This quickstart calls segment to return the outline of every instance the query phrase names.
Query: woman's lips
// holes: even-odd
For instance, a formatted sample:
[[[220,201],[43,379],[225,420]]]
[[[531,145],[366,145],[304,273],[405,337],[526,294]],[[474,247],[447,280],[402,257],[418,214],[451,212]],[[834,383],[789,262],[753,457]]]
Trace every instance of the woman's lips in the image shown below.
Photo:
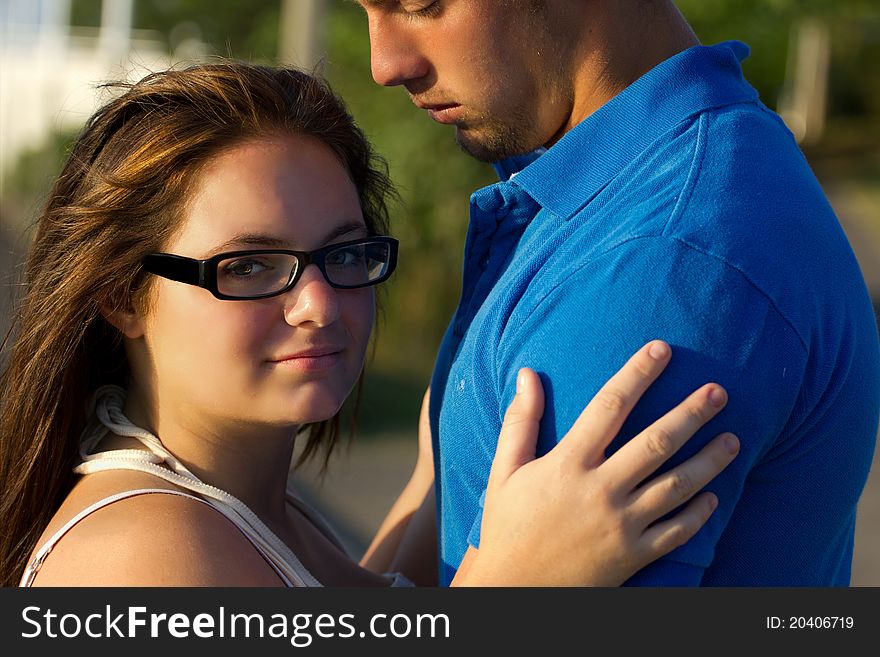
[[[317,371],[332,368],[340,362],[342,357],[342,350],[337,348],[333,350],[326,349],[303,352],[287,355],[277,359],[273,359],[268,361],[275,366],[296,369],[304,371]]]

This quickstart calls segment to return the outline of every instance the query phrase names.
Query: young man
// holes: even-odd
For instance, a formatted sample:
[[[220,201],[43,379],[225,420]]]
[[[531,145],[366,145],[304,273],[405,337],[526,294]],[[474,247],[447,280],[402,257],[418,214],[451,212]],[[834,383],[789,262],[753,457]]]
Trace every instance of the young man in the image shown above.
[[[671,1],[660,0],[581,1],[577,0],[361,0],[369,21],[373,78],[381,85],[403,85],[416,105],[437,121],[454,126],[457,142],[472,156],[494,164],[502,181],[473,195],[461,302],[442,343],[432,383],[431,408],[439,534],[440,584],[448,584],[468,551],[479,547],[481,502],[503,414],[514,394],[517,368],[529,366],[542,374],[547,398],[538,451],[551,450],[598,388],[641,343],[659,337],[673,345],[673,364],[637,407],[611,449],[616,449],[700,383],[715,379],[729,390],[730,405],[678,456],[682,460],[722,429],[739,435],[743,449],[734,463],[708,486],[720,499],[719,509],[695,538],[629,580],[638,585],[845,585],[849,584],[856,506],[868,474],[876,438],[880,387],[877,327],[859,266],[825,196],[788,130],[743,78],[740,66],[749,49],[737,41],[704,48]]]

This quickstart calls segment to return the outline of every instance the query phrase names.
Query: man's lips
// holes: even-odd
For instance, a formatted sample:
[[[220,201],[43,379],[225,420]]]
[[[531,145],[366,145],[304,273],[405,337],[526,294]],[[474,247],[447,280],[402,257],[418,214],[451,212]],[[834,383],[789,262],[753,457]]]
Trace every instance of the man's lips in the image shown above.
[[[432,119],[440,123],[447,124],[455,123],[461,120],[464,110],[461,105],[454,103],[425,103],[414,99],[413,101],[416,106],[426,111]]]

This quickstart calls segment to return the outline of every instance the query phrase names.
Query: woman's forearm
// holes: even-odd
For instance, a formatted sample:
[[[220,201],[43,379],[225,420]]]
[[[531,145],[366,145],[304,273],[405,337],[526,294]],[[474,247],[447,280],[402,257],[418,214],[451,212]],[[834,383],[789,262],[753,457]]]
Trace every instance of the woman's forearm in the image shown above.
[[[436,586],[438,582],[438,548],[435,495],[433,485],[424,498],[421,506],[411,518],[402,536],[393,559],[389,568],[390,572],[401,572],[418,586]]]
[[[417,462],[413,474],[384,519],[360,562],[361,566],[375,572],[388,572],[392,570],[398,557],[398,553],[414,517],[425,504],[427,498],[430,498],[430,504],[433,508],[433,494],[434,476],[432,464],[429,470],[423,463]],[[412,544],[413,536],[406,542]],[[436,531],[432,540],[436,540]]]
[[[361,566],[375,572],[391,572],[398,570],[417,583],[436,584],[437,541],[434,502],[434,469],[432,439],[429,417],[430,387],[423,396],[419,421],[418,446],[418,457],[411,477],[381,525],[361,561]]]

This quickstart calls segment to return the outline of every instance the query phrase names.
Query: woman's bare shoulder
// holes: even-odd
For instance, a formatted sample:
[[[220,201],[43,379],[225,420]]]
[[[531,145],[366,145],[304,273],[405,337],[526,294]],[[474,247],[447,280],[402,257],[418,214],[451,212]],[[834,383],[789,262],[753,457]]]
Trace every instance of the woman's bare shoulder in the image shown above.
[[[43,564],[34,581],[34,586],[279,586],[283,584],[271,567],[235,525],[215,509],[197,500],[174,494],[152,493],[125,498],[104,506],[83,518],[59,540]],[[86,476],[70,494],[40,540],[39,546],[72,517],[95,502],[125,490],[144,489],[176,489],[171,485],[144,473],[108,473]]]

